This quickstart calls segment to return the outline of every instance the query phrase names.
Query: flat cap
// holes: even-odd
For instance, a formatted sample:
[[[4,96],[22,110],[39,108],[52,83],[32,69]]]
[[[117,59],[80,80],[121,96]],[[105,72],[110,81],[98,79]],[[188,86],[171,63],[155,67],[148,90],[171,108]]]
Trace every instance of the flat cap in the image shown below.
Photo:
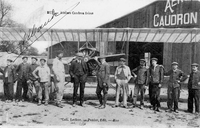
[[[146,62],[146,60],[144,59],[140,59],[140,61]]]
[[[151,60],[159,61],[158,60],[157,58],[151,58]]]
[[[42,58],[41,57],[40,61],[44,60],[42,61],[46,62],[46,59]]]
[[[76,56],[81,57],[85,56],[82,54],[84,53],[79,52],[76,54]]]
[[[193,63],[193,64],[190,65],[192,66],[198,66],[198,64],[197,63]]]
[[[28,59],[28,57],[27,56],[23,56],[22,59],[26,59],[24,58]]]
[[[172,62],[172,65],[178,65],[178,63],[176,62]]]
[[[31,57],[31,59],[35,59],[36,61],[39,60],[35,57]]]
[[[12,62],[14,61],[11,59],[7,59],[7,61]]]
[[[120,61],[124,61],[125,63],[126,59],[124,58],[120,58]]]

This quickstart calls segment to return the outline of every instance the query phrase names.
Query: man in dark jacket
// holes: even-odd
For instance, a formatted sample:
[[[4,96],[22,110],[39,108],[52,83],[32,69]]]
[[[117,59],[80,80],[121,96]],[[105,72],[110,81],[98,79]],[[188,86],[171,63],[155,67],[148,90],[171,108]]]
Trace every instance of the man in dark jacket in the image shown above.
[[[160,92],[161,84],[163,83],[164,75],[164,70],[163,66],[157,64],[158,59],[156,58],[152,58],[151,61],[152,61],[152,65],[149,69],[150,76],[149,91],[150,102],[153,107],[153,110],[155,110],[159,112],[160,110],[159,111],[160,105]]]
[[[29,68],[29,64],[27,63],[28,57],[25,56],[22,58],[23,62],[17,66],[16,71],[18,79],[17,87],[16,96],[16,100],[17,102],[22,100],[23,101],[28,99],[27,96],[28,88],[27,79],[28,81]],[[22,88],[23,90],[23,96],[22,93]]]
[[[180,82],[182,82],[186,80],[188,75],[184,74],[184,72],[179,69],[178,68],[178,64],[177,62],[173,62],[172,65],[172,69],[165,73],[164,74],[164,75],[169,76],[168,87],[167,93],[168,97],[167,106],[168,106],[168,110],[166,110],[166,112],[170,112],[172,111],[172,107],[174,103],[174,112],[178,113],[177,108],[178,110],[178,103],[180,88]]]
[[[189,93],[188,98],[188,109],[187,111],[191,113],[193,112],[193,99],[195,102],[195,113],[198,114],[199,114],[199,109],[200,93],[200,71],[198,69],[198,64],[196,63],[194,63],[190,66],[192,66],[192,73],[190,75],[188,83],[188,95]]]
[[[98,71],[97,69],[97,84],[96,93],[100,103],[100,106],[97,107],[100,109],[104,109],[106,106],[108,91],[110,83],[110,67],[108,63],[106,62],[105,57],[101,56],[103,57],[99,57],[100,61],[100,65],[99,63],[100,67]],[[103,99],[101,93],[103,90]],[[96,61],[98,61],[97,58]]]
[[[12,66],[12,61],[11,59],[7,59],[7,65],[4,70],[0,69],[0,71],[3,75],[3,79],[4,85],[3,84],[4,89],[4,93],[6,102],[9,102],[14,101],[14,91],[15,75],[15,70],[13,64]]]
[[[28,82],[27,80],[28,86],[28,94],[27,92],[29,100],[32,102],[33,100],[33,86],[35,89],[37,98],[38,100],[38,93],[40,84],[39,84],[38,80],[34,77],[32,73],[33,73],[33,71],[40,65],[36,64],[37,60],[37,58],[36,57],[32,57],[32,63],[29,67],[28,74]]]
[[[76,105],[77,99],[77,93],[79,85],[80,85],[80,105],[84,107],[85,107],[84,100],[84,94],[85,84],[87,80],[88,70],[88,68],[86,62],[84,62],[83,57],[84,56],[83,53],[77,53],[76,58],[71,64],[70,69],[69,71],[71,76],[74,80],[74,84],[73,99],[73,107],[77,106]]]
[[[143,109],[144,105],[144,101],[145,91],[148,85],[148,81],[149,73],[148,69],[146,67],[146,63],[145,59],[140,59],[140,66],[139,66],[131,71],[133,72],[131,73],[135,74],[133,75],[137,77],[135,81],[134,93],[133,98],[133,107],[137,106],[136,105],[137,97],[140,91],[141,98],[140,103],[140,108]]]

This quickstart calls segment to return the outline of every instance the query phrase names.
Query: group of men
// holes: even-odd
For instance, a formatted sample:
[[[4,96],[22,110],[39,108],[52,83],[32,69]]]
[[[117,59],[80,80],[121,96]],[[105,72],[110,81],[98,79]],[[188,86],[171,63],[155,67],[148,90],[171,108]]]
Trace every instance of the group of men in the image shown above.
[[[4,70],[0,69],[0,72],[3,74],[4,90],[5,101],[8,102],[17,101],[15,102],[28,101],[33,102],[35,99],[38,103],[38,105],[41,105],[43,100],[44,101],[44,105],[48,105],[49,99],[49,95],[50,91],[49,87],[51,86],[51,73],[50,69],[46,63],[46,59],[42,58],[40,60],[40,64],[37,64],[38,58],[36,57],[31,57],[31,64],[28,63],[28,57],[23,55],[22,59],[22,63],[16,66],[13,65],[13,60],[11,59],[7,59],[7,65],[4,69]],[[62,107],[61,102],[61,101],[63,97],[64,84],[65,80],[65,74],[64,65],[61,59],[63,55],[62,51],[58,51],[57,57],[53,60],[53,65],[52,69],[53,69],[55,88],[56,94],[56,104],[58,107]],[[14,95],[14,84],[17,80],[16,95]],[[36,95],[36,99],[33,98],[33,89],[35,88]]]
[[[164,67],[161,65],[157,65],[158,59],[156,58],[152,58],[151,61],[151,65],[148,69],[146,66],[146,62],[145,59],[140,59],[140,66],[132,70],[132,74],[134,75],[135,79],[135,83],[133,99],[133,108],[136,107],[136,103],[139,92],[140,92],[141,97],[140,104],[140,108],[143,109],[144,107],[144,98],[147,87],[149,88],[149,99],[151,106],[149,107],[156,111],[160,112],[160,90],[163,84],[164,79],[164,75],[169,76],[167,92],[167,98],[168,96],[167,104],[168,110],[167,108],[166,112],[170,112],[175,111],[173,112],[178,113],[178,103],[180,95],[181,83],[185,81],[187,79],[187,75],[182,71],[178,68],[178,63],[173,61],[171,70],[167,71],[165,71]],[[199,114],[199,109],[200,87],[200,72],[198,69],[198,64],[194,62],[191,66],[192,71],[190,75],[189,74],[188,89],[188,110],[186,110],[186,112],[193,113],[193,101],[195,101],[195,113]],[[123,107],[127,108],[127,102],[128,86],[128,82],[132,76],[131,75],[130,70],[128,66],[125,66],[125,60],[126,59],[122,58],[120,60],[120,64],[117,68],[115,74],[115,79],[117,84],[116,91],[116,98],[115,105],[112,107],[118,107],[119,105],[119,96],[120,86],[122,87],[123,91]]]
[[[126,59],[121,57],[119,61],[119,66],[116,68],[114,76],[116,84],[116,96],[115,103],[112,107],[119,107],[119,98],[121,87],[123,91],[123,107],[127,109],[127,98],[129,94],[129,88],[128,84],[133,75],[135,79],[135,83],[133,99],[133,108],[136,107],[136,103],[139,92],[141,94],[140,107],[142,110],[144,107],[144,102],[145,92],[148,87],[149,89],[149,99],[152,109],[159,112],[160,110],[160,90],[163,84],[164,79],[164,75],[169,76],[167,96],[168,96],[167,107],[169,112],[173,111],[177,113],[178,107],[178,102],[180,95],[180,91],[181,83],[187,79],[187,75],[182,71],[178,67],[178,63],[173,61],[172,65],[172,69],[166,72],[163,66],[157,64],[158,60],[157,58],[151,58],[151,66],[147,69],[145,59],[140,59],[140,65],[136,68],[131,71],[129,67],[125,65]],[[32,57],[32,64],[27,63],[28,58],[26,56],[22,58],[23,62],[16,67],[12,66],[12,60],[10,59],[7,60],[7,65],[3,71],[1,68],[0,72],[3,74],[4,90],[6,101],[16,100],[17,102],[27,100],[33,101],[33,86],[36,91],[38,105],[42,105],[42,100],[44,100],[44,105],[48,105],[49,99],[49,88],[51,85],[51,72],[49,68],[46,63],[46,59],[40,59],[40,65],[36,65],[37,59],[36,57]],[[73,102],[72,106],[75,107],[77,104],[77,91],[80,86],[80,106],[85,106],[84,99],[84,93],[85,85],[89,71],[87,63],[84,61],[84,57],[83,53],[77,53],[75,59],[71,63],[69,71],[72,80],[74,84],[73,97]],[[104,56],[95,57],[98,67],[99,67],[96,72],[97,80],[97,84],[96,93],[100,104],[96,107],[102,109],[106,108],[106,104],[108,95],[108,91],[110,84],[110,67],[106,60]],[[63,106],[61,103],[63,96],[64,91],[65,73],[64,63],[62,62],[63,52],[59,50],[56,57],[53,61],[52,71],[54,75],[54,79],[55,91],[56,95],[55,102],[57,106],[62,108]],[[188,90],[189,94],[188,101],[188,112],[193,112],[193,99],[195,102],[195,112],[199,113],[200,82],[200,72],[198,69],[198,64],[194,62],[191,66],[192,68],[192,72],[190,75],[188,83]],[[14,92],[13,85],[17,80],[17,89],[15,99],[14,97]],[[23,94],[21,93],[23,88]],[[101,94],[103,91],[103,95]]]

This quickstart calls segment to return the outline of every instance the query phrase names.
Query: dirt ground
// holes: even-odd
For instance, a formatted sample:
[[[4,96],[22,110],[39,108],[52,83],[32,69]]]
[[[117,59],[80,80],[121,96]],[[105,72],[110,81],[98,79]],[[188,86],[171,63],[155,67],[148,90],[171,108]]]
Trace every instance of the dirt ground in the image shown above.
[[[95,83],[87,83],[86,87],[85,92],[86,107],[77,106],[72,108],[72,97],[73,87],[71,83],[66,86],[63,102],[64,107],[60,108],[56,107],[52,102],[47,106],[42,105],[37,107],[37,103],[22,102],[20,103],[6,103],[0,100],[0,127],[23,126],[29,127],[36,126],[77,126],[89,126],[102,127],[127,127],[188,127],[200,127],[200,116],[183,112],[187,109],[187,96],[188,98],[187,90],[181,90],[181,96],[179,104],[179,113],[168,113],[164,111],[167,109],[166,99],[166,95],[167,91],[165,87],[161,89],[161,112],[155,112],[147,107],[150,105],[147,101],[148,95],[146,95],[145,102],[145,107],[142,111],[139,107],[133,108],[128,108],[126,109],[121,107],[115,108],[111,108],[114,103],[115,94],[115,90],[111,88],[109,90],[109,96],[107,105],[106,109],[98,109],[94,107],[99,103],[96,96],[95,92],[96,88]],[[135,85],[130,85],[130,93],[134,86]],[[130,102],[128,102],[128,106],[132,106]],[[139,106],[139,101],[137,103]]]

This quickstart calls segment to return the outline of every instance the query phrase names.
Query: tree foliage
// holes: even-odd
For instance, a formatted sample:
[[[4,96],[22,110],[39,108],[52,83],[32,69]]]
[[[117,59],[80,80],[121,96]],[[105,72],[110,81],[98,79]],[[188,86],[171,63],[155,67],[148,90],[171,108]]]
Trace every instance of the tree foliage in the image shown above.
[[[24,54],[29,55],[38,55],[38,50],[35,48],[28,45],[30,44],[26,41],[1,41],[0,44],[0,52],[12,52],[12,53],[24,55]],[[25,28],[25,26],[19,23],[18,23],[11,19],[11,14],[13,10],[12,9],[12,5],[11,5],[4,0],[0,0],[0,27],[14,27]]]

